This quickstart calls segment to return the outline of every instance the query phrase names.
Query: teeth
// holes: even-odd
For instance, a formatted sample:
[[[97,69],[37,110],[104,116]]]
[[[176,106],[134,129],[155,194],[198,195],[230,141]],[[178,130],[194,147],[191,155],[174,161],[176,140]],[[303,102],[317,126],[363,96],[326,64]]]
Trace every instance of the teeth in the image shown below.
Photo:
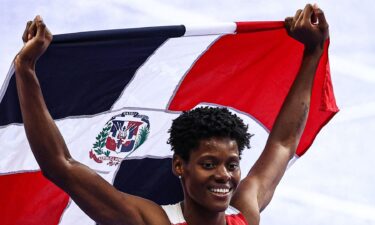
[[[209,190],[215,193],[228,193],[229,191],[229,189],[227,188],[212,188]]]

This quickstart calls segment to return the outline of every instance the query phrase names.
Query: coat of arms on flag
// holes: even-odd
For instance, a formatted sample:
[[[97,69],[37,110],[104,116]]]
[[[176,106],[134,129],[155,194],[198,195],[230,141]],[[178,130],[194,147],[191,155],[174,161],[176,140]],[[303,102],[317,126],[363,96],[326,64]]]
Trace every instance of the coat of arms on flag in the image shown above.
[[[106,161],[108,166],[115,166],[121,163],[121,160],[134,151],[145,142],[148,136],[150,128],[149,118],[145,115],[141,115],[137,112],[124,112],[120,114],[112,117],[105,125],[101,132],[96,136],[96,140],[92,147],[89,154],[91,159],[98,163],[102,163]]]

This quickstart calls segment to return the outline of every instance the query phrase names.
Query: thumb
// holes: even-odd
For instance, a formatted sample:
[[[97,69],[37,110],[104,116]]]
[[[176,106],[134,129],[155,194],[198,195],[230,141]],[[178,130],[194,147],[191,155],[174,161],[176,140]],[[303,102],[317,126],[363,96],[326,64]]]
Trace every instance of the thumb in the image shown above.
[[[328,23],[327,22],[323,11],[319,8],[315,8],[314,11],[314,13],[318,20],[319,27],[322,28],[326,28],[328,27]]]

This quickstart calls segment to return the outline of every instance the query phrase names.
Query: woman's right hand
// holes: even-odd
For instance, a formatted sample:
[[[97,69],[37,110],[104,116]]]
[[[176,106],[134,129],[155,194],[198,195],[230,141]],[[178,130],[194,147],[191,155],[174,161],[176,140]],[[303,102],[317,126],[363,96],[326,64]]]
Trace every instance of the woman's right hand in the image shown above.
[[[36,16],[34,20],[28,22],[26,28],[22,37],[24,44],[23,48],[20,51],[15,58],[15,62],[16,66],[29,66],[34,69],[35,64],[38,59],[47,49],[51,42],[53,37],[40,16]]]

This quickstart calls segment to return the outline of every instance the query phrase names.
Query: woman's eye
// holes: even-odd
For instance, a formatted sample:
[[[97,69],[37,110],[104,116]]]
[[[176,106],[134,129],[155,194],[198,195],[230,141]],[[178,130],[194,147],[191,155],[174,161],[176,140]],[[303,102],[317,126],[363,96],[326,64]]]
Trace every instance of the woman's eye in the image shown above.
[[[206,163],[202,163],[203,168],[208,169],[213,169],[215,167],[214,163],[210,162],[204,162]]]
[[[231,163],[228,165],[228,169],[231,171],[233,171],[239,168],[239,163]]]

